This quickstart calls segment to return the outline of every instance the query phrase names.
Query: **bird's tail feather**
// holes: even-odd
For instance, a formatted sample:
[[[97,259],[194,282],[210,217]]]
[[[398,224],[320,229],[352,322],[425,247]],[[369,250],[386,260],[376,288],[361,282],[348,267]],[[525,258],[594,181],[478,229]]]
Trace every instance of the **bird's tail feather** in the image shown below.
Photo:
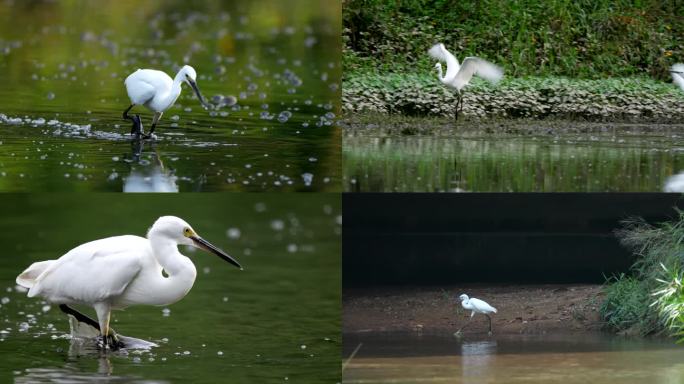
[[[55,260],[48,260],[34,263],[28,268],[21,273],[16,279],[16,283],[21,286],[30,289],[35,284],[36,280]]]

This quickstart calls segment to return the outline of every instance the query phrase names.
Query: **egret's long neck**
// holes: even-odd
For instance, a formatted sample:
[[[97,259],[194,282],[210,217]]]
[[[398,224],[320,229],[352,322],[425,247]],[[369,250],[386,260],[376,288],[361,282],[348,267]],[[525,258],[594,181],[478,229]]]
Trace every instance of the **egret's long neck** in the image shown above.
[[[154,256],[159,264],[162,266],[168,277],[163,277],[160,270],[159,272],[158,279],[155,279],[155,286],[159,299],[156,305],[170,304],[184,297],[193,286],[196,276],[196,268],[190,259],[179,252],[177,243],[165,236],[151,232],[148,236]]]
[[[441,65],[437,67],[438,75],[439,80],[443,82],[444,82],[445,78],[443,77],[443,73]]]
[[[183,71],[179,71],[176,75],[174,79],[172,88],[174,89],[178,89],[180,90],[182,84],[185,79],[185,74]]]

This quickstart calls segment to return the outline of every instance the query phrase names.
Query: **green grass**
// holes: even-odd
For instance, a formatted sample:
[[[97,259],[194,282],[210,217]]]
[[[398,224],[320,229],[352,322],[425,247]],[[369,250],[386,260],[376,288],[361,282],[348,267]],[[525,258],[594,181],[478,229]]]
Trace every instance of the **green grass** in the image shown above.
[[[630,276],[622,275],[608,279],[605,286],[606,299],[601,307],[601,313],[609,326],[618,331],[631,329],[643,334],[662,332],[684,341],[684,288],[682,284],[684,277],[684,212],[678,211],[679,216],[673,221],[653,226],[640,219],[631,219],[624,222],[624,228],[616,232],[623,244],[631,248],[637,257]]]
[[[414,72],[418,68],[430,68],[434,62],[425,52],[436,42],[442,42],[460,58],[477,55],[503,65],[509,76],[567,76],[591,79],[608,77],[645,76],[665,80],[670,76],[666,69],[684,56],[684,10],[674,2],[627,0],[551,0],[542,2],[535,0],[486,0],[457,2],[446,0],[345,0],[343,4],[344,76],[357,72]]]
[[[658,329],[657,313],[649,306],[652,301],[646,283],[634,277],[622,274],[608,280],[605,286],[604,291],[606,296],[604,301],[600,307],[600,311],[608,327],[616,331],[622,332],[625,331],[642,335],[646,335]]]

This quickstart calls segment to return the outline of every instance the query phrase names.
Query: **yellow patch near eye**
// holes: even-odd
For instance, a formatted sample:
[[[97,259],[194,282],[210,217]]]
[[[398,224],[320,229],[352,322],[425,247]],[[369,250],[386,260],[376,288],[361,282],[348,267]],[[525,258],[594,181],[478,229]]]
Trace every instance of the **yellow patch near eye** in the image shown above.
[[[187,228],[185,228],[184,231],[184,236],[189,237],[194,235],[193,231],[191,229]]]

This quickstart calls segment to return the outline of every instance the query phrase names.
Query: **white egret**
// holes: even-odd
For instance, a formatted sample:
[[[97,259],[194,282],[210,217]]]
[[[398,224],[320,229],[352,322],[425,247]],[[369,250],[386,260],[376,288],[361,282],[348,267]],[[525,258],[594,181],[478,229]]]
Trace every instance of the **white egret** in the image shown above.
[[[172,79],[165,73],[161,71],[149,69],[138,69],[127,77],[124,82],[131,104],[123,113],[123,118],[133,121],[131,134],[142,135],[146,138],[151,137],[157,124],[164,112],[174,104],[181,92],[181,85],[184,82],[191,86],[204,108],[207,109],[211,106],[204,100],[196,83],[196,72],[193,67],[186,65],[179,70],[174,79]],[[142,125],[138,114],[132,117],[127,114],[135,105],[143,105],[155,113],[152,121],[152,125],[148,134],[144,135],[142,131]]]
[[[123,309],[134,304],[169,305],[183,298],[193,286],[196,276],[196,269],[191,260],[178,251],[178,244],[194,246],[215,254],[235,266],[241,268],[237,261],[199,236],[186,221],[174,216],[163,216],[158,219],[148,231],[147,238],[131,235],[111,237],[82,244],[56,260],[49,260],[34,263],[17,277],[16,283],[28,289],[28,297],[40,296],[52,303],[58,304],[63,311],[99,329],[104,347],[119,347],[116,335],[109,328],[111,309]],[[68,306],[72,304],[90,305],[95,309],[98,321],[91,320]]]
[[[461,294],[459,298],[461,300],[461,304],[464,309],[472,311],[469,319],[467,323],[462,326],[456,333],[458,335],[465,326],[468,325],[476,313],[480,313],[485,315],[489,321],[489,334],[491,335],[492,331],[492,327],[490,313],[497,313],[497,310],[486,302],[482,300],[475,298],[469,298],[469,296],[465,294]]]
[[[684,92],[684,64],[679,63],[673,65],[670,70],[673,81],[676,85],[678,85]]]
[[[476,57],[466,57],[461,65],[456,57],[445,48],[444,44],[438,43],[429,49],[428,53],[432,57],[438,60],[446,62],[447,66],[446,74],[443,76],[441,63],[438,62],[435,66],[438,72],[439,80],[450,89],[456,90],[457,94],[457,103],[455,117],[458,118],[459,107],[462,109],[462,89],[467,86],[472,77],[476,75],[494,84],[501,80],[503,76],[503,69],[496,65],[483,59]]]

